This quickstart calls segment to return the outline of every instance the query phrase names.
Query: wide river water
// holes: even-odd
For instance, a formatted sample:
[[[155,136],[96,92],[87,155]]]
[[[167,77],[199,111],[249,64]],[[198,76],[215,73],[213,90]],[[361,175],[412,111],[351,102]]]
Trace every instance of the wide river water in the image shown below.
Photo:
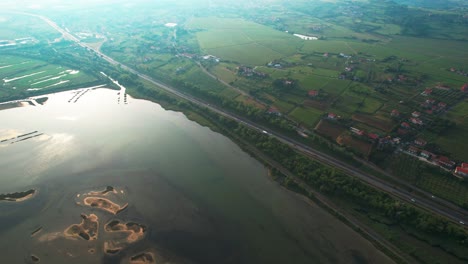
[[[226,137],[187,119],[182,113],[165,110],[157,104],[127,97],[128,105],[114,89],[93,89],[52,94],[44,105],[20,107],[0,111],[0,140],[10,139],[0,143],[0,194],[5,194],[36,189],[37,193],[30,199],[22,202],[0,201],[0,263],[81,263],[141,263],[151,263],[191,263],[393,263],[387,257],[361,236],[316,205],[283,188],[269,178],[267,169]],[[86,240],[78,236],[67,236],[65,230],[73,224],[79,225],[83,219],[80,214],[97,216],[99,224],[94,239]],[[115,215],[99,208],[84,205],[83,198],[93,196],[107,199],[121,206],[128,203],[128,207]],[[105,224],[117,219],[122,223],[136,223],[145,232],[135,239],[130,231],[110,232]],[[110,185],[115,191],[105,194],[91,192],[103,190]],[[28,133],[35,137],[20,141],[28,137],[13,138]]]

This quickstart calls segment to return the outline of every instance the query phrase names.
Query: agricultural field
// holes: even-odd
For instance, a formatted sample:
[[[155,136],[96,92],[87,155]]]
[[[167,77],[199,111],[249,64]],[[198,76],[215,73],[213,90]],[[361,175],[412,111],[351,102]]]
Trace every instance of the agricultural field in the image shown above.
[[[286,33],[277,31],[262,25],[241,19],[236,19],[209,17],[207,18],[194,18],[186,24],[187,28],[191,30],[197,30],[196,36],[202,53],[214,55],[222,59],[248,65],[261,65],[271,61],[295,54],[301,42],[298,38]]]
[[[76,69],[72,69],[58,65],[53,65],[46,62],[22,57],[12,56],[3,56],[0,65],[0,76],[2,84],[2,89],[0,89],[0,98],[6,98],[19,94],[26,96],[30,95],[37,91],[41,91],[41,93],[45,93],[68,86],[79,87],[80,85],[85,86],[96,81],[97,79]]]
[[[435,196],[452,201],[461,206],[468,207],[468,184],[450,175],[450,173],[440,171],[435,167],[428,165],[417,159],[401,153],[391,158],[387,165],[392,171],[394,175],[411,183],[431,193]]]

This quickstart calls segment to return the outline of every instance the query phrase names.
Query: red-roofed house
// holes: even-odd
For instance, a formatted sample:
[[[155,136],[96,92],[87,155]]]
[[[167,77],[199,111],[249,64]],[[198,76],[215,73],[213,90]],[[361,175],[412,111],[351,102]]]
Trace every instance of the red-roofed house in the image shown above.
[[[337,117],[337,115],[333,113],[328,113],[328,116],[326,116],[330,119],[336,119]]]
[[[421,95],[426,96],[431,95],[433,90],[429,88],[426,88],[424,92],[421,93]]]
[[[397,117],[401,114],[400,113],[398,110],[394,109],[391,111],[391,116],[393,117]]]
[[[370,139],[375,140],[379,138],[379,136],[377,134],[373,133],[368,133],[367,135]]]
[[[456,167],[455,171],[455,175],[456,174],[463,177],[468,177],[468,168],[458,167]]]
[[[308,93],[309,96],[311,97],[315,97],[319,95],[319,91],[315,90],[310,90]]]
[[[416,111],[415,111],[412,113],[412,117],[418,118],[419,116],[420,118],[421,113]]]
[[[463,168],[468,168],[468,163],[462,163],[461,166]]]
[[[401,127],[406,128],[410,128],[411,127],[407,122],[403,122],[402,124],[401,122]]]
[[[468,92],[468,83],[466,84],[465,84],[461,87],[461,91],[464,92]]]
[[[410,118],[410,120],[413,124],[422,125],[423,125],[423,121],[417,118]]]

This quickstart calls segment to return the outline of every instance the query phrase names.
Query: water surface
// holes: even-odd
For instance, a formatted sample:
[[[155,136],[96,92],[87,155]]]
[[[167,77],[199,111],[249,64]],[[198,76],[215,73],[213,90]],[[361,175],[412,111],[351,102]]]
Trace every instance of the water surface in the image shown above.
[[[13,140],[0,143],[0,193],[23,191],[33,188],[39,190],[33,198],[22,202],[0,202],[0,249],[2,263],[34,263],[33,255],[43,263],[129,263],[130,257],[142,252],[150,252],[159,263],[392,263],[389,259],[356,233],[320,208],[297,195],[282,188],[268,177],[266,169],[227,138],[189,120],[181,113],[166,110],[151,102],[124,97],[115,90],[103,89],[90,89],[52,94],[44,105],[13,108],[0,111],[0,140],[34,132],[35,137],[20,141]],[[83,205],[82,199],[91,192],[104,190],[108,185],[117,191],[106,197],[121,205],[128,203],[128,208],[115,215],[100,209]],[[64,231],[73,224],[79,225],[82,220],[81,214],[97,216],[99,223],[97,240],[88,240],[64,236]],[[128,233],[111,233],[104,231],[105,224],[113,220],[140,224],[146,227],[144,238],[132,243],[125,243]],[[105,244],[121,248],[116,254],[105,254]]]

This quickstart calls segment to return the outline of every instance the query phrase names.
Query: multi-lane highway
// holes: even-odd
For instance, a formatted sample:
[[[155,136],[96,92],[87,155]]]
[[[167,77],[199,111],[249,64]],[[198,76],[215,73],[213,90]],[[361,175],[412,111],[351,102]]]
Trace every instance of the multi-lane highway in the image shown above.
[[[67,39],[74,41],[79,45],[93,51],[103,59],[114,65],[119,65],[124,69],[157,86],[177,96],[193,103],[199,106],[204,107],[220,115],[238,122],[246,126],[269,135],[312,158],[341,170],[348,174],[360,179],[364,182],[397,198],[437,214],[441,215],[458,224],[468,223],[468,212],[461,208],[439,198],[435,199],[427,195],[415,197],[415,195],[404,189],[396,187],[392,184],[371,174],[364,172],[352,166],[329,155],[325,154],[284,135],[271,131],[264,127],[223,109],[209,104],[190,95],[181,92],[175,89],[170,86],[152,78],[116,61],[98,50],[87,45],[46,17],[32,14],[27,14],[38,17],[58,31]]]

